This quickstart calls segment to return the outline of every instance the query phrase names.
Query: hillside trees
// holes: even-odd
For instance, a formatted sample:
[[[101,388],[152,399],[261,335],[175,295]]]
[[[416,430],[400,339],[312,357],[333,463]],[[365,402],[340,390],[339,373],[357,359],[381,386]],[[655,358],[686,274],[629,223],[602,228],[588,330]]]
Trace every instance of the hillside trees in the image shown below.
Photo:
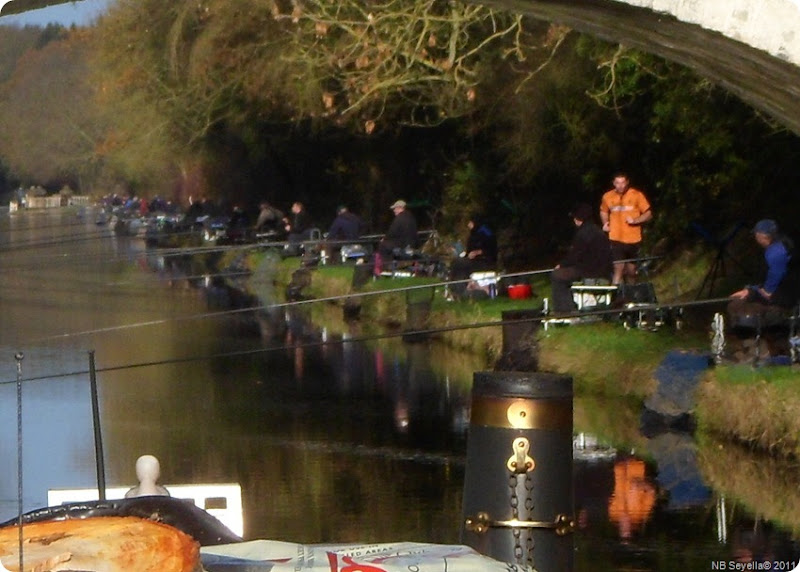
[[[0,28],[0,83],[7,81],[13,72],[20,57],[28,50],[34,47],[37,43],[41,30],[32,27],[20,28],[4,26]]]
[[[101,45],[107,74],[116,75],[122,97],[135,80],[136,89],[146,92],[164,107],[186,143],[203,137],[217,121],[241,122],[255,118],[297,121],[312,119],[352,126],[367,133],[400,125],[433,125],[471,112],[481,86],[505,62],[523,62],[536,46],[537,36],[528,31],[521,16],[459,2],[390,0],[379,4],[360,0],[296,2],[287,3],[270,0],[241,0],[234,4],[221,0],[162,2],[143,0],[120,5],[101,24]]]
[[[87,45],[82,36],[75,34],[66,39],[49,42],[40,49],[28,49],[17,61],[14,71],[0,89],[0,153],[14,178],[30,183],[36,183],[57,188],[67,183],[75,187],[83,177],[94,178],[99,167],[95,146],[100,130],[93,104],[93,89],[87,80],[86,57]]]

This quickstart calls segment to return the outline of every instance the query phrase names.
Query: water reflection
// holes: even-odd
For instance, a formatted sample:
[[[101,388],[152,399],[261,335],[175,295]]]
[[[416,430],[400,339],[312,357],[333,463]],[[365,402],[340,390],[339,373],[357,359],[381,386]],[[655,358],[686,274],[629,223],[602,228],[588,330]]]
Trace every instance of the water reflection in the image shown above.
[[[596,405],[580,397],[576,402],[576,427],[595,427],[618,437],[614,449],[592,434],[575,442],[589,444],[592,454],[576,450],[575,471],[576,513],[579,532],[576,536],[577,569],[608,570],[709,570],[713,561],[732,569],[731,564],[797,561],[800,551],[796,538],[796,515],[796,510],[800,495],[795,466],[772,459],[762,459],[739,447],[705,438],[699,444],[688,433],[669,431],[653,434],[640,431],[631,444],[629,428],[613,427],[614,419],[624,423],[641,413],[638,406],[624,401],[602,401],[602,408],[611,408],[619,415],[607,416],[592,413]],[[613,538],[617,541],[606,545],[601,538]],[[602,426],[593,425],[598,418],[603,420]]]
[[[108,485],[132,486],[135,459],[148,452],[161,459],[163,483],[239,482],[244,494],[245,536],[302,542],[382,542],[400,540],[459,543],[460,513],[472,374],[488,367],[482,359],[465,356],[432,343],[408,344],[397,338],[367,344],[355,340],[373,331],[370,324],[343,321],[340,307],[323,305],[292,310],[272,307],[252,312],[224,312],[248,308],[270,299],[269,261],[253,277],[254,293],[236,289],[214,275],[208,259],[171,255],[147,249],[141,240],[100,233],[91,222],[77,223],[50,213],[0,217],[0,238],[6,271],[0,274],[0,372],[0,456],[9,467],[16,454],[15,350],[25,350],[24,375],[43,379],[24,385],[25,509],[44,506],[48,487],[92,487],[95,475],[87,368],[87,351],[96,352]],[[577,570],[710,570],[711,562],[794,554],[800,502],[796,468],[705,440],[698,444],[689,433],[642,433],[639,403],[580,396],[574,402],[575,427],[584,450],[575,459]],[[0,476],[0,519],[16,514],[16,471],[6,470]]]

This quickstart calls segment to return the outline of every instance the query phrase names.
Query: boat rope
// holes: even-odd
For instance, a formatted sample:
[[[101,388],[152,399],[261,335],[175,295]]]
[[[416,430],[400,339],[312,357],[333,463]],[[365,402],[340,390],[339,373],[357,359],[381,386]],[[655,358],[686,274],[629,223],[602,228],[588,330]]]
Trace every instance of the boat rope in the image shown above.
[[[23,352],[17,352],[15,356],[17,371],[16,387],[17,391],[17,462],[18,526],[18,531],[19,571],[24,570],[23,563],[23,488],[23,443],[22,420],[22,361],[24,358]]]

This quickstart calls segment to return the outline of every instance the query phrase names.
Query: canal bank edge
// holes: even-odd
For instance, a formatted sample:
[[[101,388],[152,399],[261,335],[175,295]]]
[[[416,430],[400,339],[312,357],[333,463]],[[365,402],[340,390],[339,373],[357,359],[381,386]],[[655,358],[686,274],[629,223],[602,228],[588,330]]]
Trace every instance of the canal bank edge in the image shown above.
[[[596,324],[541,330],[539,337],[539,370],[572,375],[576,382],[576,394],[592,394],[632,399],[642,404],[658,387],[653,374],[668,352],[677,348],[698,348],[700,352],[708,348],[708,339],[675,331],[650,332],[636,329],[627,330],[618,324],[602,322]],[[800,379],[800,367],[792,366],[754,368],[746,364],[714,367],[707,371],[695,393],[694,415],[698,430],[740,443],[775,456],[793,459],[800,457],[800,395],[795,385]],[[430,323],[442,327],[499,320],[503,311],[523,307],[517,302],[509,304],[493,300],[453,304],[438,300],[431,307]],[[502,330],[499,326],[447,332],[441,335],[442,341],[462,351],[485,355],[491,363],[499,357],[502,346]],[[397,317],[405,315],[405,294],[399,293],[361,298],[362,319],[394,327],[399,325]],[[331,297],[351,293],[352,267],[330,267],[314,269],[307,294],[312,297]],[[299,259],[285,259],[276,264],[272,275],[276,290],[282,292],[291,280],[292,273],[299,268]],[[365,290],[400,288],[413,279],[396,279],[370,283]],[[251,262],[251,268],[263,263],[263,255],[256,255]],[[535,302],[527,301],[526,307],[534,307]]]

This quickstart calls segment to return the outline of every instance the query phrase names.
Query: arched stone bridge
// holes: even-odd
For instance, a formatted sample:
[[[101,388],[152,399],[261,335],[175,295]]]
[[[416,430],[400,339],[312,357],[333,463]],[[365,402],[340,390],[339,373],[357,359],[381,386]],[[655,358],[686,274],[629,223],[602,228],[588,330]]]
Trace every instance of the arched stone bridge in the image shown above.
[[[694,69],[697,73],[714,81],[800,135],[800,0],[480,0],[483,4],[524,14],[546,21],[560,23],[599,38],[647,51]]]

